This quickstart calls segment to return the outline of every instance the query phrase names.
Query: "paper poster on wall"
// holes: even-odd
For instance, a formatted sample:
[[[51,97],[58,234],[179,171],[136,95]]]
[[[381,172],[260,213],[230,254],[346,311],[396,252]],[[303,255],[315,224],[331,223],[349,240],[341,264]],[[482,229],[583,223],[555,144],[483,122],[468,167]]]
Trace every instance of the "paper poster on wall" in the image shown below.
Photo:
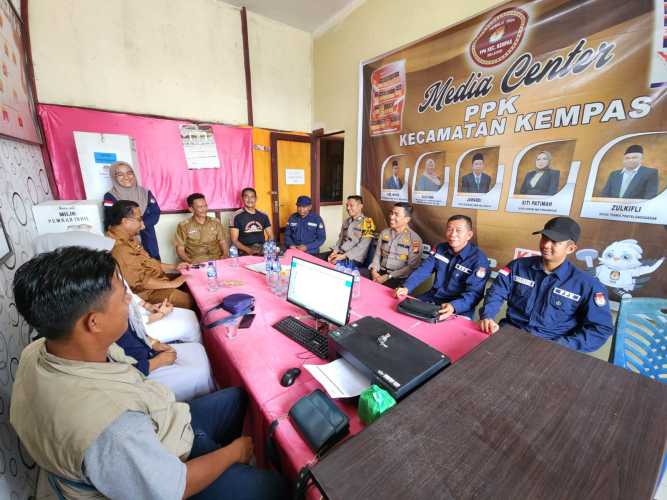
[[[27,59],[22,34],[22,26],[19,18],[14,11],[8,0],[0,0],[0,129],[0,134],[2,134],[32,142],[41,143],[41,137],[36,124],[34,104],[27,76]]]
[[[408,196],[410,168],[405,165],[404,155],[389,155],[384,161],[380,170],[381,184],[381,200],[385,201],[402,202],[408,202]]]
[[[620,136],[609,142],[597,151],[592,162],[581,213],[581,217],[663,225],[667,223],[667,132],[649,132]]]
[[[402,116],[405,103],[405,60],[393,62],[375,70],[371,76],[371,82],[372,88],[369,127],[371,137],[400,131],[402,127]]]
[[[497,210],[502,189],[502,182],[504,171],[504,165],[498,165],[499,153],[499,147],[492,147],[488,148],[466,150],[458,159],[456,167],[452,207],[488,210]]]
[[[220,168],[220,163],[212,127],[206,125],[188,124],[184,124],[179,126],[180,135],[184,150],[188,169],[197,169]]]
[[[289,169],[288,167],[285,171],[286,184],[291,185],[305,185],[305,169]]]
[[[106,192],[113,188],[109,170],[109,166],[116,161],[124,161],[132,165],[138,184],[141,185],[141,171],[136,159],[136,150],[132,137],[119,134],[105,134],[75,131],[73,135],[80,167],[86,198],[90,200],[101,200]]]
[[[652,35],[652,46],[650,66],[650,87],[655,88],[667,85],[667,0],[654,0],[654,8],[656,12],[661,12],[665,15],[658,15],[654,16],[654,27]]]
[[[413,178],[412,189],[412,199],[414,204],[440,206],[446,206],[448,192],[449,178],[449,167],[444,166],[445,154],[441,151],[432,151],[420,155],[415,163],[415,174]]]
[[[510,185],[510,194],[505,208],[509,212],[540,213],[552,215],[569,215],[576,183],[580,162],[572,160],[576,144],[575,140],[542,142],[531,144],[522,149],[515,157]]]

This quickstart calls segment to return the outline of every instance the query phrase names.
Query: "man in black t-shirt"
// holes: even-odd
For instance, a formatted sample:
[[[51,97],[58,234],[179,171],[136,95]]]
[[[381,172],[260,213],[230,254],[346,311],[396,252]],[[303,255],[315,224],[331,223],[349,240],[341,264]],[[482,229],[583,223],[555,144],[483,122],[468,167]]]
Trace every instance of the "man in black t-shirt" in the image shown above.
[[[255,208],[257,196],[255,189],[248,187],[243,189],[241,195],[243,203],[243,207],[232,214],[230,221],[230,233],[232,244],[238,248],[241,255],[258,255],[262,253],[262,248],[265,241],[272,239],[271,223],[269,217],[264,213]]]

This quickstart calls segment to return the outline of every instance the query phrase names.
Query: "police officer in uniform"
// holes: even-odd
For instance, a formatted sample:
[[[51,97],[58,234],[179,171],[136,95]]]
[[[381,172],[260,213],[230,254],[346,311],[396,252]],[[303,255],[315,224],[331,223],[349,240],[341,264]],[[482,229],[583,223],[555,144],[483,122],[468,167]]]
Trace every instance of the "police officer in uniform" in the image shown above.
[[[228,245],[225,238],[221,222],[213,218],[207,216],[208,207],[204,195],[200,193],[192,193],[187,199],[189,210],[192,214],[191,218],[179,223],[176,233],[175,242],[177,254],[183,262],[195,264],[212,260],[216,260],[228,257]]]
[[[318,255],[320,246],[325,242],[326,234],[323,221],[319,215],[311,213],[312,207],[312,202],[310,197],[303,195],[298,197],[296,204],[298,211],[289,217],[285,231],[285,243],[288,248],[293,248],[298,249],[313,255]]]
[[[507,300],[507,316],[499,324],[509,323],[534,335],[549,340],[578,351],[589,352],[597,350],[613,332],[613,328],[606,289],[599,281],[588,273],[577,268],[567,260],[567,256],[575,252],[577,248],[576,242],[580,235],[580,226],[570,217],[556,217],[547,222],[543,229],[532,234],[541,234],[540,248],[541,256],[527,257],[514,260],[500,270],[494,283],[487,292],[481,314],[480,328],[486,333],[491,334],[498,330],[499,326],[494,319],[503,302]]]
[[[358,266],[362,266],[366,258],[375,228],[373,220],[369,217],[363,216],[363,200],[361,196],[356,195],[352,195],[347,197],[346,207],[349,217],[343,222],[337,243],[328,258],[329,263],[347,260]]]
[[[402,285],[408,275],[418,267],[421,261],[421,254],[422,240],[419,235],[408,226],[411,218],[413,208],[409,203],[400,202],[395,204],[389,216],[390,227],[385,229],[380,233],[373,260],[369,267],[370,276],[373,281],[383,284],[388,287],[395,288]]]
[[[446,242],[440,243],[431,254],[409,277],[402,288],[396,289],[396,296],[400,298],[410,293],[435,271],[435,276],[432,289],[417,298],[426,302],[441,304],[439,320],[446,319],[454,314],[471,318],[477,305],[482,298],[489,268],[488,258],[476,245],[470,242],[473,236],[471,219],[464,215],[454,215],[448,219],[446,231]]]

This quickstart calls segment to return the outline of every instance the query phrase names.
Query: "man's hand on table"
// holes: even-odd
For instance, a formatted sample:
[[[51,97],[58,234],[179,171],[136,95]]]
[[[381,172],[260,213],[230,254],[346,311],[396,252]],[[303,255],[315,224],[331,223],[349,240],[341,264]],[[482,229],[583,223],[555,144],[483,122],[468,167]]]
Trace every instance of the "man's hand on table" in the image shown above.
[[[375,270],[376,269],[372,269],[370,270],[372,281],[373,281],[377,283],[382,284],[386,282],[389,278],[389,274],[386,274],[382,275]]]
[[[191,266],[190,263],[186,262],[180,262],[176,267],[177,270],[180,271],[185,271],[189,270]]]
[[[498,331],[499,325],[492,319],[484,319],[479,322],[479,326],[482,332],[486,333],[486,334],[490,335]]]
[[[331,263],[335,263],[348,257],[343,253],[333,253],[329,256],[328,261]]]
[[[441,308],[438,312],[439,315],[438,320],[441,321],[445,320],[451,317],[455,312],[454,308],[451,304],[447,303],[441,304]]]

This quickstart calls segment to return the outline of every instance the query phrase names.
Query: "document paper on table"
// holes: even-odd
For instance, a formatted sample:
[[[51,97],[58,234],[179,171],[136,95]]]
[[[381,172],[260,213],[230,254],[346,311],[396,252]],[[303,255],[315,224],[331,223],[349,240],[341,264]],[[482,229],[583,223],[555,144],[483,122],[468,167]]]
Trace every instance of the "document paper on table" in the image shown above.
[[[325,365],[315,365],[305,364],[303,365],[311,374],[324,388],[332,398],[346,398],[358,396],[367,388],[371,386],[371,381],[342,358],[338,359]]]

